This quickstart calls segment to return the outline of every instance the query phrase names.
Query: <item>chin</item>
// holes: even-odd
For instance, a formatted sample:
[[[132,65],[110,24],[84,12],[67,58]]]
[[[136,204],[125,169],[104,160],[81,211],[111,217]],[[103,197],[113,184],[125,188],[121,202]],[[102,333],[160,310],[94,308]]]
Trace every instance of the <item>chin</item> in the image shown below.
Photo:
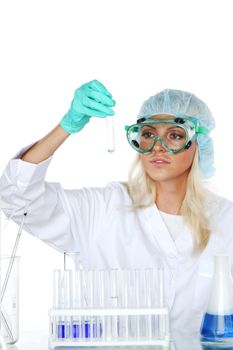
[[[158,171],[159,172],[149,172],[147,173],[151,179],[152,181],[157,182],[164,182],[169,181],[180,180],[182,183],[182,180],[186,179],[189,173],[189,171],[185,171],[180,173],[170,173],[172,172],[167,173],[163,173]]]
[[[158,174],[152,174],[148,173],[149,176],[151,180],[157,182],[170,180],[174,177],[171,177],[171,175],[160,174],[156,173]]]

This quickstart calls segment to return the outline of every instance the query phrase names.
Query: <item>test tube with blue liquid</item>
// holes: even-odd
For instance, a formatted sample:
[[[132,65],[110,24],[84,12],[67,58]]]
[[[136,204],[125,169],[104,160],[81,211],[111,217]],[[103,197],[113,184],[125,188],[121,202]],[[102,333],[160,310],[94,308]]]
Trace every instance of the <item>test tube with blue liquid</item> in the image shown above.
[[[92,309],[94,306],[94,271],[92,270],[88,270],[87,272],[86,270],[85,281],[85,287],[87,303],[88,303],[87,307]],[[90,316],[85,319],[85,338],[92,338],[96,337],[96,317]]]
[[[62,274],[60,270],[54,270],[53,275],[53,282],[54,286],[53,291],[53,305],[55,309],[59,309],[64,307],[63,303],[64,299],[62,284]],[[60,339],[64,339],[67,333],[66,329],[66,325],[64,320],[62,316],[57,316],[51,326],[52,328],[52,334],[56,337]]]
[[[84,272],[81,268],[79,253],[77,252],[64,252],[64,267],[63,276],[65,305],[64,306],[69,309],[70,308],[76,309],[79,308],[86,307],[86,300],[84,300],[83,285],[84,278],[83,276]],[[85,323],[81,316],[71,316],[67,322],[67,329],[66,333],[68,337],[68,328],[69,330],[69,339],[83,338],[85,334]]]
[[[64,309],[70,309],[72,306],[72,301],[73,297],[72,292],[72,271],[70,270],[64,270],[61,276],[60,283],[60,307]],[[70,338],[71,334],[71,321],[70,317],[66,316],[62,316],[57,325],[57,334],[59,339],[66,339]]]
[[[74,294],[73,305],[74,309],[81,308],[82,306],[82,293],[81,278],[82,270],[76,269],[78,270],[73,271],[74,277]],[[81,317],[80,317],[76,316],[78,317],[73,317],[72,322],[72,336],[74,339],[83,337],[82,330],[82,321]]]
[[[233,281],[231,273],[231,265],[229,256],[220,255],[214,257],[214,262],[215,266],[213,278],[211,291],[208,305],[206,313],[204,315],[200,331],[201,337],[201,342],[222,342],[233,341]]]
[[[90,304],[89,299],[88,301],[87,282],[87,271],[79,269],[75,271],[75,302],[74,307],[75,309],[84,308],[88,308]],[[90,337],[90,323],[89,319],[83,316],[79,316],[81,317],[76,317],[73,319],[72,326],[72,337],[75,339],[79,339],[81,340]]]
[[[59,270],[54,270],[53,273],[53,308],[57,309],[60,308],[61,295],[60,291],[61,283],[61,271]],[[60,318],[58,315],[55,320],[54,318],[53,321],[51,325],[51,333],[55,336],[53,337],[57,337],[59,332],[58,327],[58,326],[60,322]]]
[[[94,300],[94,307],[97,308],[103,308],[104,306],[104,279],[103,270],[96,270],[94,274]],[[102,337],[103,333],[103,316],[96,316],[96,329],[95,334],[96,338],[98,338]]]

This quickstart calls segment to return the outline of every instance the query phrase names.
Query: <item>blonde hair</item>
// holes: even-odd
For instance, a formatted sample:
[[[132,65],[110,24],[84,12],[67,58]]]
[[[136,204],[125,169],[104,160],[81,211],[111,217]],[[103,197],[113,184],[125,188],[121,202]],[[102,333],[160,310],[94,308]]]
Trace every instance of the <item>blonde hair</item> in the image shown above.
[[[194,158],[188,177],[186,192],[181,208],[181,215],[183,215],[185,220],[191,228],[194,242],[194,249],[197,251],[203,251],[207,244],[209,239],[210,231],[209,221],[205,215],[205,211],[206,195],[207,191],[203,185],[201,180],[198,163],[198,150],[197,148]],[[133,208],[135,209],[148,207],[156,202],[156,187],[155,183],[146,172],[138,155],[129,171],[128,184],[129,193],[133,201]]]

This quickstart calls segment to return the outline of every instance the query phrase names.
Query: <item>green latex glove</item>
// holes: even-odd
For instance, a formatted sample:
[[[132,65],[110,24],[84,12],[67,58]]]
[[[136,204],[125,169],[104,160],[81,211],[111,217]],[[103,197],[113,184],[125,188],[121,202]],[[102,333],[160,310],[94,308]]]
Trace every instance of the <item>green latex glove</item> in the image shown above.
[[[63,118],[60,123],[65,131],[71,134],[79,132],[89,121],[90,117],[94,116],[97,117],[103,117],[112,116],[115,114],[111,107],[115,106],[115,102],[112,98],[112,96],[102,84],[98,80],[94,80],[83,85],[75,91],[74,97],[72,101],[71,106],[67,114]]]

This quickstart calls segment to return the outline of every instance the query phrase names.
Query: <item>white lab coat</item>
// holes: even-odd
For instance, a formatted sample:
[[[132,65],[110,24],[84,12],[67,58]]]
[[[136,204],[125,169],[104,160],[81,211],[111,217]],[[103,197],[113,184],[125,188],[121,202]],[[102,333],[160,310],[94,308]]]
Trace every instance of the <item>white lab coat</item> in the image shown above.
[[[60,184],[44,182],[46,171],[51,159],[45,161],[37,165],[31,164],[18,159],[13,159],[9,163],[0,181],[0,191],[5,213],[12,216],[16,222],[20,222],[25,207],[28,212],[25,222],[25,230],[59,250],[71,252],[80,252],[82,264],[87,268],[143,268],[156,266],[158,256],[163,259],[165,271],[165,279],[166,301],[170,309],[171,329],[172,333],[184,331],[186,335],[188,331],[198,333],[201,321],[208,299],[213,271],[213,256],[221,252],[232,256],[233,250],[233,205],[230,201],[214,195],[210,197],[210,206],[207,210],[208,215],[211,219],[213,229],[207,248],[200,254],[192,254],[193,242],[189,228],[184,225],[184,230],[174,242],[165,225],[156,206],[153,205],[145,209],[135,210],[130,209],[132,203],[126,188],[121,183],[111,183],[103,188],[85,188],[78,190],[64,190]]]

